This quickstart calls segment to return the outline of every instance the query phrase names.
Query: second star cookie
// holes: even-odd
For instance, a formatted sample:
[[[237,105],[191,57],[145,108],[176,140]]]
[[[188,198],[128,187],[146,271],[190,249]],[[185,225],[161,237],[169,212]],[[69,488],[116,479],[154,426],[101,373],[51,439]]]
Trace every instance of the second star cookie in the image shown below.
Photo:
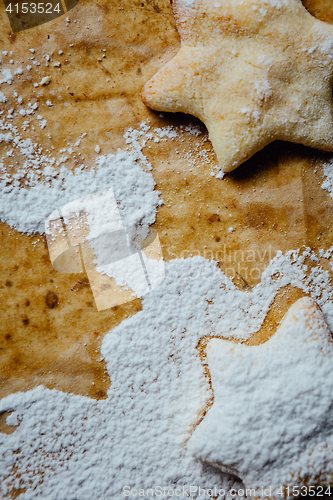
[[[188,443],[189,451],[205,462],[241,478],[246,488],[248,498],[270,498],[276,500],[306,494],[309,490],[309,496],[313,496],[314,485],[321,484],[321,494],[324,488],[331,484],[333,472],[332,460],[333,452],[332,400],[333,380],[332,374],[333,344],[331,335],[322,312],[311,298],[304,297],[293,304],[273,337],[265,343],[258,346],[246,346],[215,338],[210,341],[207,348],[207,355],[214,392],[214,404],[192,435]]]

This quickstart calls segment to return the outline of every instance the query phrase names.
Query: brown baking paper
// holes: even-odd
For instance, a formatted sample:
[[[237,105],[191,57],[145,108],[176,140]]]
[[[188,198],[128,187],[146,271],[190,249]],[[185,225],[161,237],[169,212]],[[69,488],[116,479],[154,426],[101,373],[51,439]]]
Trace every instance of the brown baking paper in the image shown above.
[[[158,234],[164,261],[197,255],[214,260],[241,289],[248,291],[260,282],[261,274],[278,251],[286,252],[304,246],[326,249],[332,245],[332,198],[320,186],[323,181],[321,163],[326,158],[320,152],[287,143],[272,144],[222,180],[210,175],[218,163],[203,127],[203,134],[196,137],[187,132],[175,139],[152,143],[142,151],[153,165],[152,173],[165,204],[158,209],[154,228]],[[38,141],[46,150],[53,146],[59,151],[69,139],[89,132],[81,150],[85,165],[93,165],[95,145],[99,144],[103,154],[126,148],[124,133],[129,127],[139,128],[142,121],[149,119],[151,127],[178,126],[199,122],[191,117],[182,115],[160,115],[149,110],[141,102],[140,93],[145,82],[178,51],[180,43],[169,2],[165,0],[139,2],[132,0],[110,2],[106,1],[81,0],[68,14],[70,22],[63,16],[35,28],[13,33],[4,6],[0,2],[0,41],[2,50],[14,51],[16,59],[26,60],[27,47],[41,49],[44,54],[60,50],[64,52],[60,69],[52,66],[48,67],[51,83],[37,89],[35,94],[42,103],[52,98],[53,108],[42,112],[50,125],[38,133]],[[49,253],[45,236],[22,234],[1,222],[0,285],[1,289],[0,364],[0,397],[40,385],[100,399],[105,397],[110,381],[99,350],[103,336],[122,321],[140,310],[142,302],[139,298],[98,312],[91,287],[92,279],[79,266],[69,274],[53,268],[52,264],[64,253],[65,239]],[[300,291],[289,289],[278,296],[263,327],[266,336],[275,330],[288,305],[300,295]],[[314,15],[333,24],[333,12],[329,1],[309,0],[306,5]],[[31,96],[32,79],[27,71],[15,81],[15,90],[27,101]],[[74,169],[84,162],[78,158],[67,166]],[[210,162],[203,161],[200,151],[204,151]]]

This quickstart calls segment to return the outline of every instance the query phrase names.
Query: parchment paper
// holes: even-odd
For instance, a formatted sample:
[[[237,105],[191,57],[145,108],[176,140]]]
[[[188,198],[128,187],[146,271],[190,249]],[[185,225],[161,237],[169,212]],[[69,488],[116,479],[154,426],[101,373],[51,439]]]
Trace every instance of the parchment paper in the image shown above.
[[[259,283],[262,272],[279,249],[284,252],[304,246],[328,249],[333,243],[332,227],[333,199],[320,187],[323,180],[320,163],[324,157],[320,152],[285,143],[272,144],[222,180],[211,176],[212,166],[217,165],[213,150],[204,135],[197,138],[186,133],[184,142],[178,140],[153,143],[144,152],[153,166],[152,172],[165,204],[159,209],[154,227],[159,235],[165,261],[197,254],[218,261],[221,267],[244,292]],[[89,132],[80,152],[92,163],[92,151],[98,143],[104,154],[126,147],[123,133],[128,127],[138,128],[141,122],[149,117],[152,126],[178,125],[198,122],[191,117],[180,115],[160,115],[147,109],[141,102],[140,91],[145,82],[168,60],[177,52],[180,43],[168,0],[150,0],[143,2],[135,0],[81,0],[68,14],[70,21],[66,27],[66,15],[36,28],[12,34],[4,6],[0,2],[0,45],[2,50],[14,50],[17,58],[26,59],[26,47],[43,47],[43,52],[63,50],[64,54],[61,70],[50,66],[51,84],[35,91],[40,101],[51,98],[55,106],[44,114],[50,126],[38,133],[38,142],[46,149],[53,145],[58,150],[63,147],[66,139]],[[39,385],[96,398],[105,398],[110,381],[99,349],[103,336],[125,318],[138,312],[142,301],[138,299],[109,310],[97,311],[85,274],[61,274],[52,268],[44,235],[23,235],[1,222],[0,285],[1,292],[0,309],[0,398],[20,390],[25,391]],[[253,337],[252,343],[261,342],[271,335],[290,304],[303,293],[291,288],[278,296],[260,332]],[[306,0],[305,4],[312,14],[333,24],[333,12],[330,0]],[[185,155],[196,154],[204,148],[211,160],[211,166],[204,162],[193,168]],[[31,80],[26,71],[15,88],[23,98],[31,96]],[[0,419],[3,431],[13,430],[6,427],[4,414]],[[106,49],[106,57],[100,61],[102,49]],[[74,168],[81,163],[77,160],[68,167]]]

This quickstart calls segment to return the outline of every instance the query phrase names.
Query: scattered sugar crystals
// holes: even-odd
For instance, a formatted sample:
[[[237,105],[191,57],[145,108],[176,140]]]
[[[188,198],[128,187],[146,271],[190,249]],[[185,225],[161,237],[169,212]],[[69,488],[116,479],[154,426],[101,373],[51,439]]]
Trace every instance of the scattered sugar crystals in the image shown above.
[[[327,161],[322,163],[325,179],[321,187],[329,192],[331,197],[333,198],[333,155],[331,159]]]
[[[158,197],[158,193],[154,191],[154,183],[151,175],[148,182],[145,173],[139,165],[148,170],[152,168],[142,150],[151,141],[157,138],[162,141],[179,139],[184,141],[183,134],[188,133],[195,137],[203,136],[203,143],[207,140],[200,127],[191,125],[176,127],[169,126],[152,129],[148,122],[143,122],[139,130],[129,129],[124,136],[129,149],[127,154],[120,151],[115,155],[107,155],[104,162],[97,161],[97,168],[87,172],[87,167],[83,165],[73,173],[63,166],[71,157],[81,156],[77,149],[87,133],[83,134],[70,147],[61,149],[54,157],[49,150],[45,150],[34,140],[21,134],[28,130],[35,130],[36,124],[44,130],[49,124],[42,114],[35,114],[39,107],[39,102],[34,99],[25,106],[9,109],[6,118],[0,115],[0,142],[7,145],[8,150],[0,161],[0,217],[13,227],[30,234],[44,231],[44,219],[57,207],[60,200],[68,201],[108,187],[115,189],[113,182],[127,182],[137,194],[133,196],[125,189],[118,189],[125,194],[117,201],[122,205],[122,200],[127,195],[129,207],[133,203],[134,214],[137,214],[137,221],[142,220],[149,224],[153,222],[153,215],[161,202]],[[11,171],[14,166],[5,161],[14,156],[14,150],[22,166],[15,166],[15,182]],[[33,119],[37,121],[25,120],[22,124],[14,122],[17,115]],[[138,183],[136,188],[127,180],[132,174]],[[23,100],[15,91],[14,96],[18,104],[23,105]],[[118,169],[124,168],[124,160],[129,172],[121,174]],[[44,77],[39,84],[49,84],[49,77]],[[9,101],[4,93],[0,93],[1,102]],[[101,145],[96,145],[94,153],[101,154]],[[45,104],[52,109],[53,103],[48,99]],[[110,173],[111,165],[116,177],[112,179]],[[147,189],[146,195],[138,187],[142,186]],[[194,161],[189,157],[189,162]]]
[[[4,78],[0,79],[0,84],[6,83],[9,85],[11,85],[14,79],[14,77],[12,74],[11,70],[8,68],[3,68],[1,72]]]

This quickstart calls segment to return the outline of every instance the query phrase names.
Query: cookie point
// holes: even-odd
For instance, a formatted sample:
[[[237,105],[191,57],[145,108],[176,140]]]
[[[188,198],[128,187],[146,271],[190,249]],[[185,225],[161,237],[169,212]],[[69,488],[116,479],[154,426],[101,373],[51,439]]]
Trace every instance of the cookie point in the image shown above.
[[[148,107],[152,109],[153,109],[152,100],[152,94],[153,96],[152,88],[152,84],[150,79],[144,86],[142,89],[141,94],[141,99],[144,104]]]
[[[295,302],[291,306],[290,310],[297,311],[307,311],[312,310],[321,311],[321,310],[316,302],[311,297],[307,296],[299,299]]]

